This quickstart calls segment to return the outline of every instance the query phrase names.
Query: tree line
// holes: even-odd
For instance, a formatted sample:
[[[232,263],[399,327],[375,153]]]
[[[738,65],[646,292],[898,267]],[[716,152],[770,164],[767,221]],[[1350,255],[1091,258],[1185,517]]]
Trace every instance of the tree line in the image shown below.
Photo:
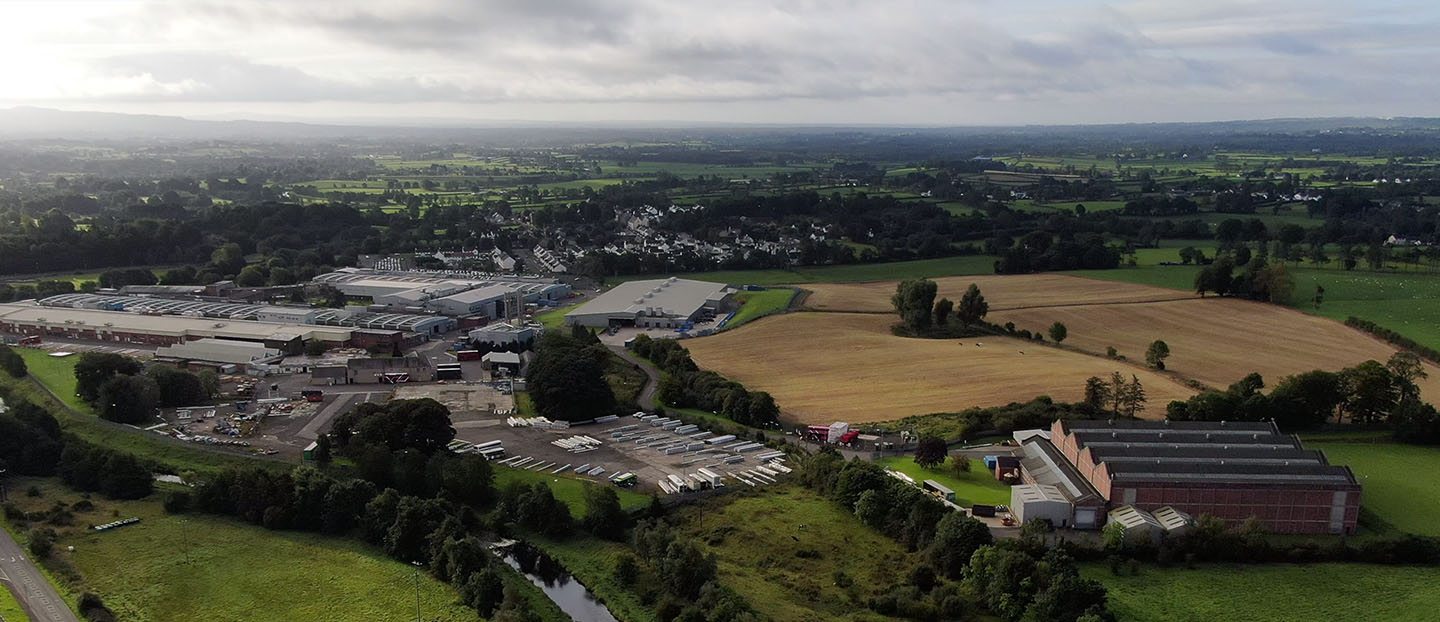
[[[699,369],[687,350],[676,339],[653,339],[643,334],[636,337],[632,347],[633,353],[652,362],[663,372],[658,394],[661,401],[679,408],[694,408],[720,414],[738,423],[753,427],[764,428],[778,425],[779,407],[768,392],[747,390],[743,385],[725,378],[716,372]]]
[[[924,561],[909,573],[906,584],[876,590],[865,604],[876,613],[919,620],[968,618],[983,613],[1014,621],[1096,622],[1115,619],[1105,607],[1106,591],[1098,582],[1081,578],[1076,563],[1065,547],[1046,548],[1041,525],[1028,525],[1023,538],[996,542],[986,524],[947,507],[930,494],[889,475],[877,464],[857,459],[848,462],[828,448],[804,458],[797,473],[803,484],[826,496],[869,527],[893,537]]]
[[[12,392],[0,391],[9,410],[0,414],[0,469],[8,469],[19,475],[44,477],[58,475],[71,487],[85,492],[98,492],[115,499],[134,499],[146,496],[152,491],[152,466],[131,454],[102,447],[63,433],[58,422],[48,410]]]
[[[156,362],[147,369],[137,360],[114,353],[86,352],[80,354],[75,367],[76,391],[80,398],[94,406],[101,418],[120,423],[141,423],[153,419],[159,407],[178,407],[198,405],[209,402],[219,393],[220,383],[219,375],[209,369],[194,373]]]

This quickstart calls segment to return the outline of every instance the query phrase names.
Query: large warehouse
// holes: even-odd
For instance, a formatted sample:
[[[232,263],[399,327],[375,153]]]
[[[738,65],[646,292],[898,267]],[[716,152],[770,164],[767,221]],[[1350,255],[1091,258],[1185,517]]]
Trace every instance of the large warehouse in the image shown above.
[[[254,321],[236,321],[184,316],[166,316],[124,312],[39,306],[28,304],[0,304],[0,332],[23,335],[36,335],[74,339],[158,345],[170,345],[203,338],[213,338],[255,342],[288,352],[298,352],[304,341],[312,339],[336,346],[348,345],[352,338],[351,328],[285,324]]]
[[[1304,449],[1296,436],[1281,433],[1273,423],[1245,422],[1097,421],[1056,421],[1051,428],[1052,444],[1066,460],[1112,507],[1131,506],[1150,513],[1168,505],[1189,516],[1212,515],[1233,525],[1255,516],[1273,533],[1304,534],[1354,534],[1360,505],[1361,487],[1349,467],[1330,465],[1321,451]],[[1027,450],[1030,445],[1050,442],[1035,438],[1026,441]]]
[[[639,327],[676,328],[712,317],[733,305],[732,296],[736,290],[723,284],[670,277],[666,279],[631,281],[619,285],[565,315],[565,324],[592,327],[632,326]]]
[[[257,321],[285,324],[308,324],[351,327],[374,331],[393,331],[438,335],[454,329],[457,324],[455,318],[425,315],[369,312],[363,307],[340,309],[297,307],[272,305],[151,298],[145,297],[87,294],[62,294],[38,300],[40,305],[50,307],[120,311],[148,314],[176,315],[233,320]]]
[[[377,304],[399,309],[424,309],[453,316],[482,315],[492,319],[505,317],[511,310],[504,308],[507,297],[519,296],[524,303],[561,300],[570,294],[570,287],[554,279],[498,276],[485,278],[404,272],[390,272],[350,268],[316,276],[313,281],[331,286],[350,298],[369,299]]]

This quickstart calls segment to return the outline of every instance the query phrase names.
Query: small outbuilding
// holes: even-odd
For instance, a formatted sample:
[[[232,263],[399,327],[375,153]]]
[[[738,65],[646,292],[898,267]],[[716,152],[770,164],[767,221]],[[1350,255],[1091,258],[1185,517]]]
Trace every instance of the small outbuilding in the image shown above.
[[[521,367],[521,357],[518,353],[498,351],[486,353],[481,359],[483,368],[493,372],[499,369],[507,369],[513,374],[519,374]]]
[[[1120,525],[1124,532],[1125,540],[1130,542],[1147,540],[1156,541],[1165,530],[1164,526],[1150,513],[1133,506],[1126,505],[1111,510],[1108,514],[1109,523]]]
[[[1011,494],[1010,510],[1018,523],[1034,520],[1042,520],[1057,528],[1069,528],[1073,519],[1073,506],[1063,493],[1056,486],[1036,484],[1023,484],[1012,487]]]
[[[1188,514],[1170,506],[1163,506],[1153,511],[1152,515],[1161,525],[1167,534],[1173,536],[1178,536],[1188,532],[1193,524],[1192,518]]]

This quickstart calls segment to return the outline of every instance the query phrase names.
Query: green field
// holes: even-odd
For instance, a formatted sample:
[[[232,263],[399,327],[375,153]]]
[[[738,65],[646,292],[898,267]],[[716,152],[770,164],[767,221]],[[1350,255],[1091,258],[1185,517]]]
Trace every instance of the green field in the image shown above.
[[[741,305],[733,318],[726,324],[726,328],[732,328],[763,316],[785,310],[798,292],[787,288],[774,288],[758,291],[744,291],[737,293],[734,297]]]
[[[133,622],[187,622],[193,620],[360,620],[393,619],[414,611],[418,586],[411,566],[386,558],[375,549],[350,541],[304,533],[271,531],[222,518],[199,515],[180,517],[166,515],[157,501],[110,502],[95,498],[96,511],[76,514],[76,527],[63,528],[56,555],[83,575],[84,585],[71,591],[95,591],[121,619]],[[475,620],[474,612],[458,604],[458,594],[451,588],[421,573],[418,583],[424,619],[443,621]],[[47,507],[57,499],[70,504],[80,497],[50,480],[26,480],[25,485],[41,485],[44,496],[37,498],[14,496],[27,510]],[[114,520],[115,516],[142,518],[141,523],[101,534],[87,531],[86,525]],[[68,545],[76,547],[73,553],[63,552]]]
[[[1290,272],[1296,282],[1291,306],[1302,311],[1342,321],[1351,316],[1367,319],[1433,348],[1440,349],[1440,274],[1397,271],[1376,272],[1361,270],[1348,271],[1307,267],[1290,267]],[[1200,268],[1195,266],[1141,266],[1133,268],[1065,272],[1071,275],[1144,284],[1193,292],[1193,279]],[[1311,302],[1317,285],[1325,289],[1322,304],[1317,309]]]
[[[577,309],[580,305],[570,305],[547,310],[543,312],[536,314],[532,319],[542,324],[546,330],[552,330],[558,328],[563,325],[564,317],[566,314]]]
[[[853,515],[813,491],[798,486],[780,485],[752,494],[732,495],[685,509],[682,527],[718,557],[719,578],[725,585],[744,595],[753,607],[775,621],[885,620],[885,617],[851,603],[849,590],[835,585],[841,573],[862,594],[903,581],[916,559],[896,541],[863,525]]]
[[[1341,442],[1307,438],[1305,444],[1308,448],[1323,450],[1330,463],[1348,466],[1354,471],[1362,486],[1362,505],[1396,528],[1416,534],[1440,536],[1440,481],[1430,477],[1416,477],[1415,473],[1432,473],[1440,471],[1440,449],[1378,440],[1374,442]]]
[[[8,588],[0,584],[0,621],[7,622],[31,622],[31,618],[25,613],[18,602]]]
[[[970,459],[971,469],[968,473],[958,474],[949,468],[948,462],[943,466],[932,469],[925,469],[915,463],[912,456],[883,458],[875,462],[880,465],[901,472],[913,478],[918,482],[928,479],[934,480],[956,492],[956,504],[965,507],[977,504],[993,505],[997,504],[1006,505],[1011,501],[1010,486],[997,480],[981,460]]]
[[[648,606],[639,599],[630,588],[619,583],[615,578],[614,569],[619,556],[636,554],[624,544],[576,535],[562,541],[532,536],[529,540],[559,562],[573,576],[604,602],[607,608],[622,622],[655,622],[657,618],[653,606]]]
[[[76,393],[77,382],[73,371],[79,359],[79,354],[63,357],[49,356],[49,351],[30,348],[17,348],[14,350],[24,358],[29,374],[46,387],[68,406],[83,413],[93,413],[91,406],[79,398]]]
[[[1082,575],[1102,581],[1109,590],[1109,607],[1121,622],[1208,622],[1221,619],[1230,622],[1309,622],[1317,620],[1434,620],[1440,607],[1440,568],[1333,563],[1309,565],[1214,565],[1193,569],[1144,567],[1138,576],[1113,576],[1108,569],[1098,566],[1086,567]]]
[[[585,480],[563,475],[552,475],[547,472],[555,467],[541,472],[512,468],[497,464],[494,468],[496,488],[502,489],[513,482],[521,482],[527,484],[542,482],[548,484],[557,499],[567,504],[573,517],[579,518],[585,514],[584,492],[586,486],[608,486],[610,484],[592,480]],[[616,487],[623,508],[630,509],[646,506],[651,500],[647,495]]]
[[[993,274],[995,257],[986,255],[974,255],[899,262],[810,267],[800,267],[789,270],[758,270],[720,271],[658,275],[632,275],[607,278],[607,282],[616,283],[634,280],[662,278],[671,276],[739,285],[769,285],[838,282],[862,282],[912,278]]]

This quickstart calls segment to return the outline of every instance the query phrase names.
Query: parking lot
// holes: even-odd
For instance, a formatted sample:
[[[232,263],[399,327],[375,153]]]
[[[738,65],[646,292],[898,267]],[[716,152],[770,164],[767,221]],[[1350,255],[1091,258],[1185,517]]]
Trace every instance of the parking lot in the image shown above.
[[[677,478],[693,488],[705,487],[696,476],[702,468],[719,475],[721,485],[745,488],[772,484],[789,469],[771,466],[779,453],[749,440],[717,435],[674,421],[626,416],[610,421],[570,427],[553,427],[546,421],[521,421],[514,416],[476,415],[468,419],[456,418],[457,439],[478,445],[500,441],[505,455],[497,458],[497,463],[510,467],[571,476],[603,482],[624,473],[634,473],[638,478],[638,489],[670,493]]]

